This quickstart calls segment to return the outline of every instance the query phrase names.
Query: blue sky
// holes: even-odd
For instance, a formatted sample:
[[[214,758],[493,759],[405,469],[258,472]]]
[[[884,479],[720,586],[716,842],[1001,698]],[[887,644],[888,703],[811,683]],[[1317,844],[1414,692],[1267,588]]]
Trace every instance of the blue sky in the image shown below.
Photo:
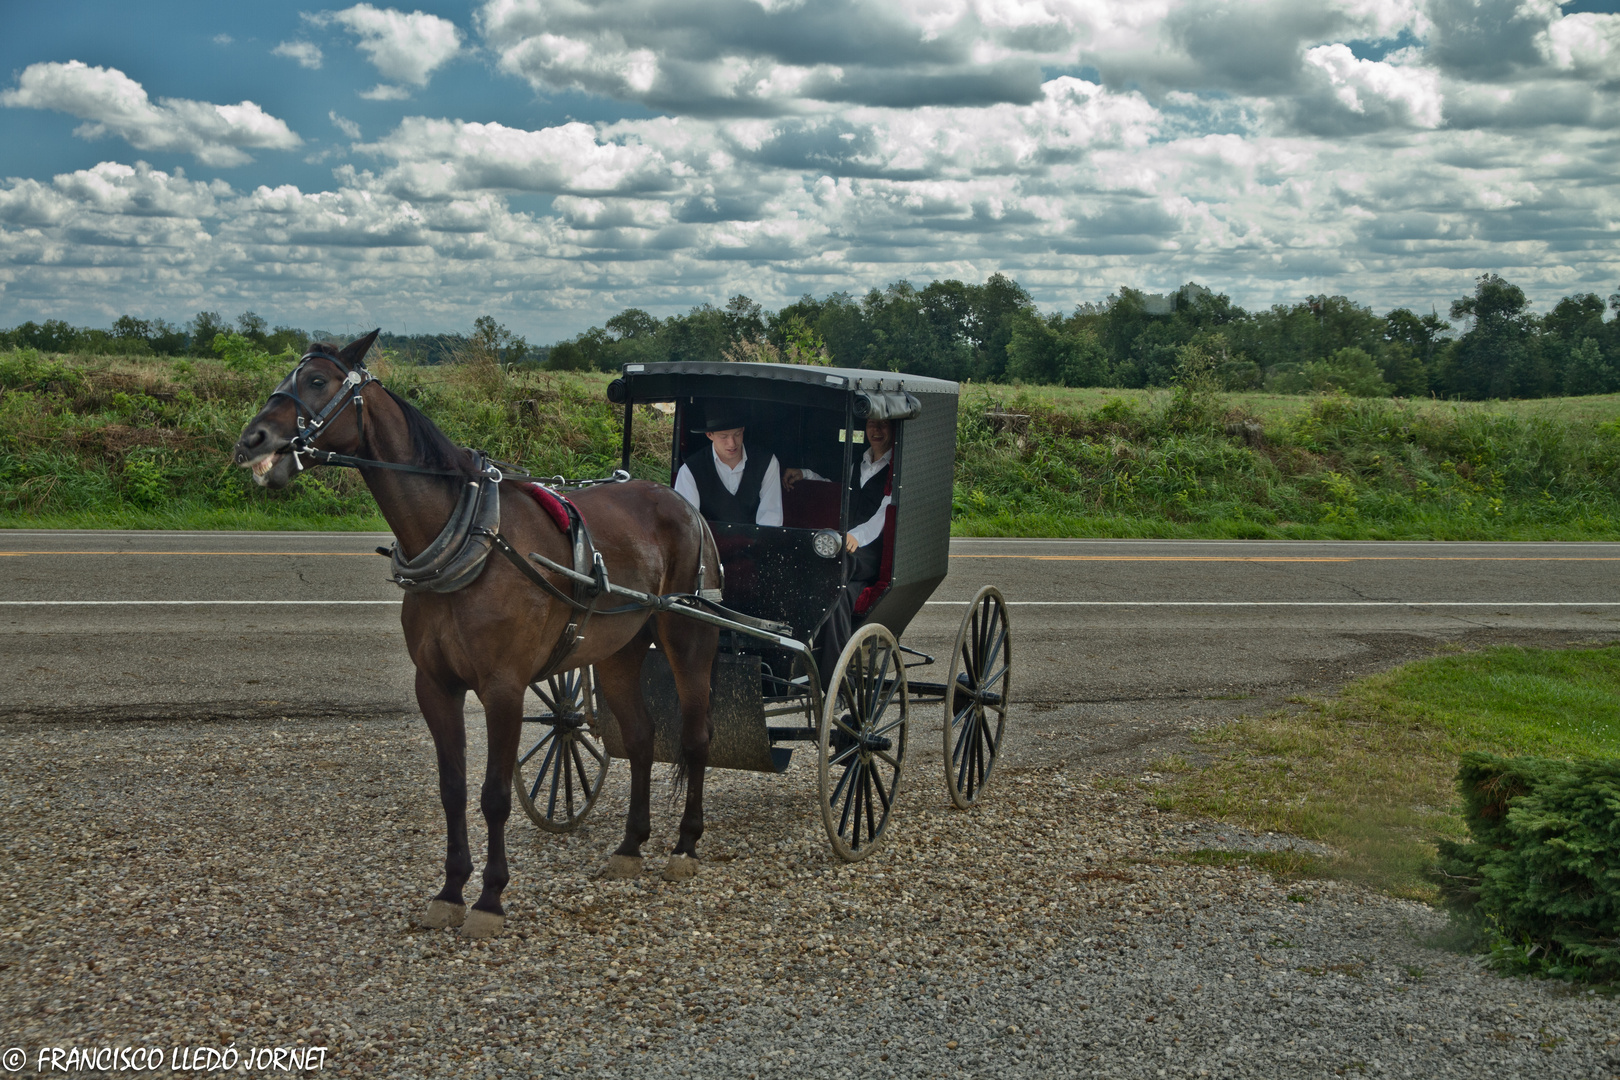
[[[324,329],[461,330],[487,312],[538,342],[569,335],[629,305],[663,314],[744,291],[772,308],[802,293],[1007,272],[1049,309],[1102,299],[1122,284],[1158,291],[1195,279],[1252,308],[1337,291],[1378,307],[1446,305],[1486,270],[1508,275],[1543,305],[1567,293],[1618,291],[1620,19],[1614,5],[1543,0],[1135,0],[691,0],[492,0],[474,5],[4,4],[0,19],[0,325],[53,316],[101,326],[124,312],[182,321],[198,310],[256,310],[274,322]]]

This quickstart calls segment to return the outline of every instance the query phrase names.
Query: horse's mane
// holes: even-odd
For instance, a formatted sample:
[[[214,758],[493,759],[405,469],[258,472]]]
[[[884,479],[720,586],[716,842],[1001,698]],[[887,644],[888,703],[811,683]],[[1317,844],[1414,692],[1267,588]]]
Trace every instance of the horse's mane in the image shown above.
[[[471,479],[476,479],[478,475],[467,452],[453,443],[428,417],[407,400],[387,387],[381,387],[399,407],[405,421],[406,429],[415,459],[413,463],[430,468],[452,471]],[[324,352],[335,357],[341,355],[343,346],[330,342],[316,341],[309,344],[309,349]]]
[[[427,416],[400,395],[384,387],[385,390],[401,410],[417,463],[428,467],[456,471],[470,479],[475,479],[478,475],[467,452],[453,443]]]

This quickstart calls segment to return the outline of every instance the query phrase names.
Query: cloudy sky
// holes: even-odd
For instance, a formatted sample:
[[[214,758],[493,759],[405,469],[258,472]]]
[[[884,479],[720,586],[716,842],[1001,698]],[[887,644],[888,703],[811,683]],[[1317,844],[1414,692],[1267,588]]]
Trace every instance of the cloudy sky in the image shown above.
[[[199,309],[256,310],[274,322],[332,330],[457,331],[487,312],[538,342],[571,334],[629,305],[663,314],[744,292],[772,308],[800,294],[1007,272],[1049,309],[1102,299],[1122,284],[1158,291],[1195,279],[1252,308],[1337,291],[1378,307],[1446,305],[1486,270],[1504,273],[1542,305],[1570,292],[1620,290],[1620,20],[1615,3],[1526,0],[520,0],[408,8],[67,0],[0,7],[0,325],[53,316],[101,326],[123,312],[183,320]]]

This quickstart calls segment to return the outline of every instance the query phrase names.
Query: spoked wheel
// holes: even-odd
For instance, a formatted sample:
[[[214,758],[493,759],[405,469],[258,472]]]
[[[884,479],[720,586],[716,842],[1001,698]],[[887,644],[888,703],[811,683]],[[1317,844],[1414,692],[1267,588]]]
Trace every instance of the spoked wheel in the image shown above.
[[[538,827],[549,832],[565,833],[574,830],[590,811],[599,796],[610,763],[606,746],[591,730],[594,720],[591,669],[587,667],[560,673],[531,686],[547,710],[540,715],[524,717],[525,728],[540,730],[539,740],[520,753],[513,776],[515,793],[525,812]]]
[[[1011,654],[1008,615],[1005,601],[997,589],[987,585],[979,591],[963,619],[956,641],[946,691],[943,743],[947,786],[952,802],[965,810],[975,804],[989,779],[999,753],[1007,716]]]
[[[862,859],[875,850],[888,824],[900,788],[907,743],[908,719],[907,682],[897,643],[885,627],[873,623],[859,629],[846,646],[828,682],[819,725],[819,791],[821,814],[834,851],[847,862]]]

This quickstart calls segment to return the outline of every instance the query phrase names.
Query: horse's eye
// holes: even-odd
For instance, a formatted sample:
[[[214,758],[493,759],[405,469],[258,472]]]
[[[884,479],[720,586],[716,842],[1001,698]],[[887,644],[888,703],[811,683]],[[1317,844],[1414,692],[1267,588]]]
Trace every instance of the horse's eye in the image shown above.
[[[326,379],[322,377],[316,376],[311,378],[310,383],[312,387],[317,389],[325,385]]]

